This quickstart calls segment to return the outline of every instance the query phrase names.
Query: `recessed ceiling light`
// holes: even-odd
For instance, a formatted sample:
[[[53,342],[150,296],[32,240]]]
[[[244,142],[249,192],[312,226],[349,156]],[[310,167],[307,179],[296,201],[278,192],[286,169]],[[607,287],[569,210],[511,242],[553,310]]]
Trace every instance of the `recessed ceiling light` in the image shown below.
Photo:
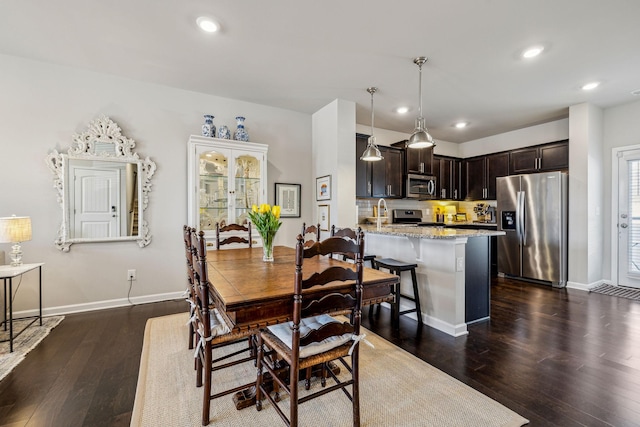
[[[591,82],[582,86],[582,90],[592,90],[598,87],[600,83],[598,82]]]
[[[454,126],[459,129],[461,129],[467,127],[469,123],[467,122],[457,122]]]
[[[220,27],[220,26],[216,21],[211,18],[203,16],[198,18],[197,17],[196,23],[197,21],[197,24],[203,31],[211,33],[219,31]]]
[[[544,50],[544,46],[535,46],[527,49],[522,53],[522,57],[525,58],[532,58],[538,56]]]
[[[407,107],[398,107],[396,110],[397,113],[400,114],[406,114],[409,110],[409,108]]]
[[[635,90],[631,92],[630,93],[635,96],[636,96],[640,95],[640,89],[636,89],[638,90]]]

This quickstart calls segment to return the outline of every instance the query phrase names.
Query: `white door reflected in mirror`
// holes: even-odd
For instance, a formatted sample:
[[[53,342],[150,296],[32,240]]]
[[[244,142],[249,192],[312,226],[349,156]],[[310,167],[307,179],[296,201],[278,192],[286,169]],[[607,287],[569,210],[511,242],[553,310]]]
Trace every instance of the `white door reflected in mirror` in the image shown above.
[[[74,145],[68,150],[68,154],[60,154],[55,150],[47,156],[47,163],[56,175],[54,182],[63,215],[62,223],[55,243],[58,248],[66,252],[73,243],[121,241],[135,240],[142,248],[150,243],[151,238],[144,212],[147,207],[152,177],[157,165],[147,157],[143,160],[132,150],[135,145],[134,141],[123,136],[119,127],[108,118],[104,116],[91,122],[87,131],[80,135],[73,135]]]

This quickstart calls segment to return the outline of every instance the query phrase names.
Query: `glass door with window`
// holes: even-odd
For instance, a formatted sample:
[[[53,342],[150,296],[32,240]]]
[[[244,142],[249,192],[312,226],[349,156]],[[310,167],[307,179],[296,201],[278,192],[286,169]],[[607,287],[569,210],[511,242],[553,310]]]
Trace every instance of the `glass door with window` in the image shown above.
[[[628,151],[620,151],[618,155],[618,206],[617,219],[618,241],[618,285],[640,288],[640,150],[630,150]]]

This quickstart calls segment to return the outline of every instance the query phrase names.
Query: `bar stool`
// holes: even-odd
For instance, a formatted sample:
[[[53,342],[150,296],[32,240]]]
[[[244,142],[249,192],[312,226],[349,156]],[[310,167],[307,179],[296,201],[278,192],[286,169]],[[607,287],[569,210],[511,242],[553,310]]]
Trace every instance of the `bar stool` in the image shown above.
[[[374,259],[375,268],[378,269],[383,268],[387,269],[393,274],[395,274],[401,277],[401,272],[410,270],[412,278],[414,297],[402,294],[401,289],[400,282],[394,286],[394,302],[392,306],[392,311],[394,320],[396,327],[399,326],[399,317],[404,314],[416,312],[418,320],[419,326],[423,325],[422,317],[416,272],[417,264],[407,263],[390,258],[385,258],[381,259]],[[416,308],[400,311],[400,298],[404,298],[414,302]]]
[[[363,266],[366,261],[370,262],[371,268],[375,268],[375,263],[376,255],[369,254],[365,254],[363,257]],[[343,256],[343,261],[349,260],[353,260],[354,258],[350,256],[346,255]]]

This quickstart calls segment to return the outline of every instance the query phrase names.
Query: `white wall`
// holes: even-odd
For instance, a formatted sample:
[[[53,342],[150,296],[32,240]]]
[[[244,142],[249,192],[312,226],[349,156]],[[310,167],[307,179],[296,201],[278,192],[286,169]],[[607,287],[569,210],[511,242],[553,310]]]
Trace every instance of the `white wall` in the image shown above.
[[[341,227],[353,227],[356,222],[355,181],[355,131],[355,102],[336,99],[312,115],[313,133],[312,144],[314,177],[331,175],[331,200],[314,201],[315,205],[329,205],[329,226],[334,225]],[[318,221],[317,212],[314,216],[314,221]]]
[[[190,134],[200,134],[204,114],[214,114],[214,125],[226,124],[235,130],[235,116],[244,114],[246,127],[252,141],[269,144],[268,165],[268,202],[274,203],[274,182],[302,183],[302,218],[285,219],[276,239],[277,244],[292,244],[305,218],[312,218],[315,202],[311,169],[311,116],[286,110],[134,81],[86,71],[0,55],[0,148],[0,178],[2,193],[0,216],[15,214],[32,216],[33,240],[23,243],[24,262],[43,262],[43,303],[45,308],[68,306],[65,311],[126,302],[128,287],[126,269],[137,269],[137,279],[131,292],[133,301],[144,301],[143,296],[180,292],[186,288],[181,229],[187,218],[187,141]],[[72,143],[72,134],[83,132],[90,121],[103,113],[120,125],[124,135],[135,140],[137,151],[157,163],[157,170],[153,179],[147,216],[152,236],[151,245],[141,249],[133,242],[83,244],[72,245],[70,253],[61,253],[53,244],[62,217],[53,186],[53,175],[43,160],[52,149],[65,152]],[[16,311],[37,307],[36,277],[25,277],[16,298]],[[8,251],[10,245],[1,245],[0,249]]]
[[[602,142],[603,130],[602,109],[589,104],[581,104],[570,107],[569,179],[569,233],[568,286],[586,289],[596,285],[603,279],[602,271],[603,247],[603,225],[601,213],[603,209],[603,171]]]
[[[521,129],[475,140],[460,144],[459,151],[459,157],[465,158],[531,146],[565,139],[569,138],[569,119],[562,119],[556,121]]]

